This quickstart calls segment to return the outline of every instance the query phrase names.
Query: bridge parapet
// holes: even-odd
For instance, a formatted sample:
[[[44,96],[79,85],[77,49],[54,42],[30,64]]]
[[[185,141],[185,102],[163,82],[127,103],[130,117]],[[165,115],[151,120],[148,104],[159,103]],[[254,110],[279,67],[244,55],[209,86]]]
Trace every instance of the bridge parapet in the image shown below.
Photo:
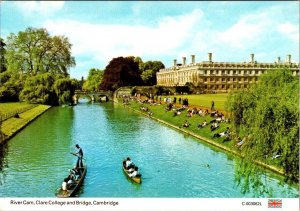
[[[75,91],[74,96],[76,103],[80,97],[85,96],[89,97],[93,102],[97,96],[99,98],[101,99],[101,97],[106,97],[106,101],[109,100],[113,100],[113,92],[111,91],[102,90],[92,91],[76,90]]]

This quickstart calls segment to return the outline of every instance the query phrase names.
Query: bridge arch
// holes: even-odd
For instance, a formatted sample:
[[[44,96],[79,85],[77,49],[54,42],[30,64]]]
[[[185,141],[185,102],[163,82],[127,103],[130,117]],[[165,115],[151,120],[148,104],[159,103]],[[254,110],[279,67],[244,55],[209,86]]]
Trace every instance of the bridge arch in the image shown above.
[[[113,100],[113,92],[109,91],[100,90],[96,91],[90,91],[76,90],[73,97],[74,102],[77,103],[80,98],[86,97],[90,99],[92,101],[105,101]]]

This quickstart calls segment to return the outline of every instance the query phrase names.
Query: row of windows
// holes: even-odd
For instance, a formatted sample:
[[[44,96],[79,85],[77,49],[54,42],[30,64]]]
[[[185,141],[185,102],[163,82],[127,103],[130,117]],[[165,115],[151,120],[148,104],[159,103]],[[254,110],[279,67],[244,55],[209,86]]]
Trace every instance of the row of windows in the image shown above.
[[[242,88],[246,88],[249,86],[246,84],[242,84],[240,85],[205,85],[204,88],[207,89],[224,89],[222,90],[226,89],[224,90],[231,89]]]
[[[211,77],[213,78],[204,78],[205,83],[206,82],[208,81],[212,82],[217,81],[223,82],[230,81],[257,81],[258,79],[257,77],[253,78],[250,79],[246,77],[244,78],[215,78]]]
[[[205,69],[204,74],[217,74],[221,73],[222,75],[229,74],[230,74],[231,71],[233,75],[238,74],[257,74],[261,73],[257,70],[253,71],[255,70],[252,71],[248,70],[243,71],[241,70],[232,70],[234,71],[226,70],[214,70],[208,71],[210,70],[206,70]]]

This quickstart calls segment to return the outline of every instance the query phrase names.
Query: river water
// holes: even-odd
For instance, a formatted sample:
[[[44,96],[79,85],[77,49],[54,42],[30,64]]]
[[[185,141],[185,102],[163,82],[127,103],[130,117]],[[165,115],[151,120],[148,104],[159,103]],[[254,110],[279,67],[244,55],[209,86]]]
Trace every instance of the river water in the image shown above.
[[[76,151],[75,144],[79,144],[83,149],[88,169],[86,177],[82,187],[78,193],[79,197],[167,197],[230,198],[253,197],[253,193],[243,194],[239,187],[234,183],[234,167],[238,158],[213,148],[202,142],[178,132],[166,126],[127,109],[120,105],[111,103],[93,104],[82,100],[76,107],[54,107],[47,111],[9,141],[0,152],[0,197],[55,197],[56,190],[60,187],[62,181],[68,174],[68,169],[75,165],[77,158],[69,153]],[[270,172],[264,180],[269,187],[274,187],[273,197],[298,197],[298,191],[295,187],[281,186],[276,183],[281,179]],[[142,184],[135,184],[128,180],[122,171],[122,159],[129,155],[140,168],[143,178]],[[209,169],[204,164],[210,164]]]

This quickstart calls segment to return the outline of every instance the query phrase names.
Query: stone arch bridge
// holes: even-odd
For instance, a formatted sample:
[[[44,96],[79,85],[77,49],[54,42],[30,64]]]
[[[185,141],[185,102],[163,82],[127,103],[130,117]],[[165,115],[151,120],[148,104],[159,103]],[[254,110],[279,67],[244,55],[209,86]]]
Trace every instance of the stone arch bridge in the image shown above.
[[[77,103],[80,98],[88,98],[92,101],[104,101],[106,102],[110,100],[113,100],[113,92],[111,91],[100,90],[94,91],[89,91],[75,90],[75,93],[73,97],[74,102]]]

